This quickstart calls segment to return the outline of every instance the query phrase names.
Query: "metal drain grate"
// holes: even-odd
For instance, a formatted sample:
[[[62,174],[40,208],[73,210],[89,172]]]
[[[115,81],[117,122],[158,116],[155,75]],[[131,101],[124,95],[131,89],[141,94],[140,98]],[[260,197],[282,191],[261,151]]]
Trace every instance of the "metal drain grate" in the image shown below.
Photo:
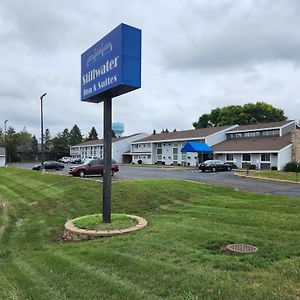
[[[242,253],[253,253],[258,251],[258,248],[252,245],[242,244],[231,244],[226,246],[226,250],[233,252]]]

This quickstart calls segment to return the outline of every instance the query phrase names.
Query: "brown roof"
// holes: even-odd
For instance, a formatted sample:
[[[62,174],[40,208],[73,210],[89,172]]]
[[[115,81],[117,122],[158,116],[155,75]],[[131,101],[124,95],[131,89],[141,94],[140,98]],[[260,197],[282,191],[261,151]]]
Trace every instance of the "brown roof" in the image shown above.
[[[240,152],[243,151],[266,151],[270,150],[270,151],[274,150],[275,151],[280,150],[292,143],[291,142],[291,134],[288,134],[282,137],[268,137],[248,138],[244,138],[227,140],[218,144],[217,144],[212,147],[215,152],[232,151]]]
[[[92,140],[81,143],[74,146],[73,147],[79,146],[83,146],[98,145],[103,145],[104,143],[104,139],[98,139],[96,140]],[[112,138],[112,143],[126,139],[134,136],[139,134],[138,132],[137,134],[129,135],[131,136],[126,136],[118,138]]]
[[[187,130],[164,133],[155,134],[137,141],[134,143],[146,142],[167,141],[172,140],[185,139],[194,138],[192,139],[198,138],[205,137],[213,134],[219,131],[225,130],[232,127],[234,125],[229,125],[227,126],[223,126],[206,128]]]
[[[256,124],[246,125],[242,125],[227,132],[237,132],[251,130],[260,130],[268,128],[278,128],[288,124],[289,123],[293,122],[293,120],[289,120],[287,121],[273,122]]]

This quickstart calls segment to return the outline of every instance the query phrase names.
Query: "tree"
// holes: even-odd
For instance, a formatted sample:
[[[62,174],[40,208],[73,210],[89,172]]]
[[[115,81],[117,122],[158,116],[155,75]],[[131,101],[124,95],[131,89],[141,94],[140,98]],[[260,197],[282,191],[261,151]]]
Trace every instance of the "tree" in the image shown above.
[[[7,149],[6,147],[7,152],[8,162],[17,161],[19,160],[17,153],[18,141],[18,137],[13,127],[9,127],[6,133],[6,137]]]
[[[78,144],[82,142],[83,141],[83,137],[81,131],[77,125],[75,124],[71,130],[69,134],[69,142],[71,146],[77,145]]]
[[[51,138],[50,131],[48,128],[45,130],[44,137],[44,151],[46,158],[47,159],[51,149]]]
[[[116,135],[113,129],[112,131],[112,138],[116,138]]]
[[[38,145],[38,141],[35,135],[34,135],[31,140],[31,153],[35,160],[37,161],[38,157],[38,151],[39,153]]]
[[[241,125],[245,125],[263,123],[272,122],[283,121],[287,119],[282,109],[275,108],[271,105],[264,102],[258,102],[256,103],[247,103],[242,106],[238,105],[225,106],[227,107],[213,109],[209,114],[204,114],[199,117],[198,121],[193,123],[194,128],[203,128],[237,124]]]
[[[156,135],[156,131],[157,130],[153,129],[153,134],[151,135]]]
[[[67,133],[65,130],[61,133],[58,133],[58,135],[52,139],[52,144],[53,146],[50,153],[52,157],[56,159],[60,158],[64,156],[68,156],[69,154],[69,138]]]
[[[24,158],[24,155],[29,154],[30,154],[31,150],[32,140],[32,136],[31,134],[27,132],[26,128],[24,127],[23,131],[20,132],[16,134],[17,138],[17,152],[20,153],[21,158],[21,162],[23,162]]]
[[[98,138],[98,134],[95,128],[96,127],[92,127],[91,131],[89,132],[87,140],[97,140]]]

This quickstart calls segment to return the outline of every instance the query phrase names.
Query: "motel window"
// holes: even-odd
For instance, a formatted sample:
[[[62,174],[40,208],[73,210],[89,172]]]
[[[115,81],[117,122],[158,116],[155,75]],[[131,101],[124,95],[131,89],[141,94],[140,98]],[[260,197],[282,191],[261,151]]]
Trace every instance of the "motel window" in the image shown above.
[[[159,142],[157,145],[157,148],[161,148],[162,146],[161,142],[160,144]]]
[[[233,154],[226,154],[226,161],[233,161]]]
[[[246,162],[250,162],[251,161],[251,157],[249,153],[246,153],[242,155],[242,161]]]
[[[157,160],[160,161],[162,160],[162,148],[158,148],[156,154],[157,152]]]
[[[270,153],[264,153],[262,154],[261,155],[261,161],[264,162],[269,162],[270,160]]]
[[[186,157],[187,159],[186,154],[187,153],[182,153],[182,159],[181,157],[182,161],[186,161]]]
[[[178,160],[178,148],[173,148],[173,160],[176,161]]]

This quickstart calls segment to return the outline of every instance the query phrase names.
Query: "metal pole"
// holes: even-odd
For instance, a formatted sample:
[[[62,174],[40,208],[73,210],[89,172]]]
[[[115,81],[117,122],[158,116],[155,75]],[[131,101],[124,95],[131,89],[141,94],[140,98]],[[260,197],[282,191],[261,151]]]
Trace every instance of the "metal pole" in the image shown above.
[[[46,94],[45,92],[40,98],[41,102],[41,172],[44,172],[44,141],[43,124],[43,97],[47,95]]]
[[[5,162],[5,166],[6,168],[7,152],[7,144],[6,129],[6,124],[8,121],[7,119],[4,123],[4,138],[5,152],[5,160],[4,158]]]
[[[103,185],[103,208],[102,213],[103,223],[111,223],[111,164],[112,160],[111,156],[112,148],[112,98],[107,96],[104,100],[104,162]]]

